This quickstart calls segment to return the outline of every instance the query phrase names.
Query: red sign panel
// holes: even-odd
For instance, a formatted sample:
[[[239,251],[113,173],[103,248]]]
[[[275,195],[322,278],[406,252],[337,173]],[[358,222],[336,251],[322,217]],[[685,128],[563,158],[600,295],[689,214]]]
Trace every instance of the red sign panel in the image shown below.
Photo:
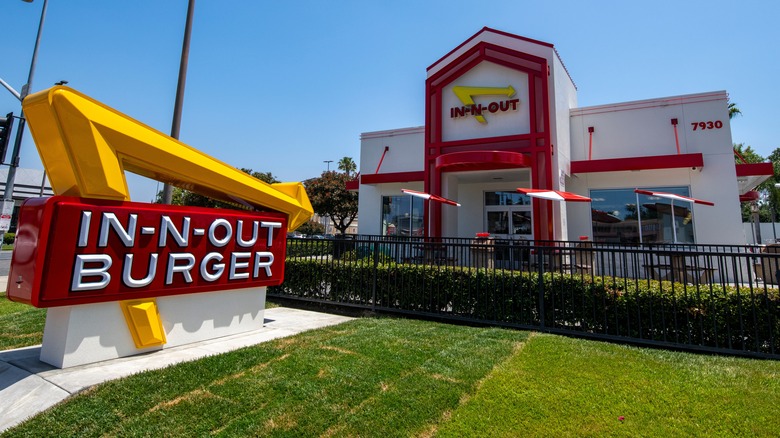
[[[279,285],[283,279],[286,250],[287,215],[279,213],[267,213],[100,200],[56,196],[51,198],[36,198],[26,201],[21,209],[18,229],[9,278],[8,296],[11,300],[28,303],[36,307],[48,307],[113,301],[251,287]]]

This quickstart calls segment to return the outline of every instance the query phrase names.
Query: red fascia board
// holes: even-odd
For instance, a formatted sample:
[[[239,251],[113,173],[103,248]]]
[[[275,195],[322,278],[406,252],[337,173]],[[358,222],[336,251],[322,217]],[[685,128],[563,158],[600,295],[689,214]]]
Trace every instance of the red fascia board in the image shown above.
[[[670,155],[623,158],[577,161],[571,162],[571,174],[624,171],[647,170],[653,170],[692,167],[703,167],[703,154],[699,153],[688,154]]]
[[[757,201],[760,197],[759,193],[755,190],[751,190],[746,193],[739,196],[740,203],[741,202],[748,202]]]
[[[774,176],[774,170],[773,163],[768,162],[766,163],[758,163],[736,164],[736,169],[737,177],[754,176],[758,176],[765,175]]]
[[[347,191],[355,191],[359,190],[360,181],[357,178],[353,180],[348,181],[345,183],[345,187]]]
[[[367,184],[394,183],[403,182],[415,182],[424,180],[424,171],[418,171],[414,172],[407,172],[385,173],[375,174],[361,175],[361,184]]]
[[[425,71],[429,71],[448,57],[475,39],[481,34],[485,32],[489,32],[532,43],[552,48],[554,47],[552,44],[505,32],[497,30],[488,27],[484,27],[472,36],[432,64]]]

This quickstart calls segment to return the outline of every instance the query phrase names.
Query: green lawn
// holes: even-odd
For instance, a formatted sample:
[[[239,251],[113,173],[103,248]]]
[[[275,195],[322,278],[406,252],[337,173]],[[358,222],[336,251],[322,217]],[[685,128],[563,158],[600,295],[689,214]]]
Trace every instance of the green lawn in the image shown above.
[[[229,353],[113,381],[88,390],[8,432],[13,436],[201,436],[209,434],[232,436],[648,436],[777,436],[780,413],[780,362],[718,357],[647,349],[495,328],[476,328],[392,318],[364,318],[341,325],[308,332]]]
[[[42,341],[42,337],[45,320],[45,309],[38,309],[28,305],[12,302],[6,298],[6,292],[0,292],[0,350],[4,350],[40,344]]]

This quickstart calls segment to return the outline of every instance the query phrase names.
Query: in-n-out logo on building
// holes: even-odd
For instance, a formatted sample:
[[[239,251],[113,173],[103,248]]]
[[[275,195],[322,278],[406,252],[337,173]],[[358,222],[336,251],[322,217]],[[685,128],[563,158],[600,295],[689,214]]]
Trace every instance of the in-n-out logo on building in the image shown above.
[[[487,124],[484,114],[488,113],[492,114],[509,112],[510,111],[518,111],[520,99],[514,97],[516,93],[514,88],[510,85],[506,87],[479,87],[457,86],[453,87],[453,92],[464,105],[450,108],[450,118],[454,119],[472,116],[480,123]],[[494,100],[483,104],[481,103],[477,104],[474,100],[474,96],[506,96],[507,99]]]

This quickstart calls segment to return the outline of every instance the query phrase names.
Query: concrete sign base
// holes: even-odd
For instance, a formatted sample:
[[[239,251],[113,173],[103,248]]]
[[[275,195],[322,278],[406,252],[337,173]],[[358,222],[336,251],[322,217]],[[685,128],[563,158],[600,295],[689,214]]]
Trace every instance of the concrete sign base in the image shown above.
[[[162,349],[245,332],[262,328],[266,295],[266,287],[251,288],[183,295],[158,297],[157,304],[167,340],[165,345],[140,349],[136,348],[119,303],[112,302],[48,308],[40,360],[59,368],[65,368],[112,359],[152,352]]]

